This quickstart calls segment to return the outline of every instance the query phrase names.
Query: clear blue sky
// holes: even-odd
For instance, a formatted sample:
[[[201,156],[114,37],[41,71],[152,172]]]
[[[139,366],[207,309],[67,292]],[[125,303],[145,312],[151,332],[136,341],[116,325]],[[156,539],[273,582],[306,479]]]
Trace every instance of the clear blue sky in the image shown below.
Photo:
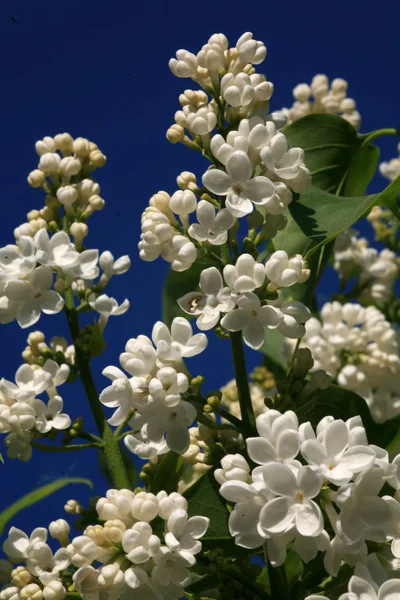
[[[107,364],[116,364],[127,338],[149,333],[161,313],[160,284],[166,272],[165,262],[142,263],[136,255],[141,213],[153,193],[161,189],[174,192],[176,175],[183,170],[194,170],[200,176],[204,167],[198,157],[183,147],[169,145],[164,134],[179,106],[177,97],[191,82],[174,78],[166,66],[178,47],[197,52],[213,32],[224,32],[232,44],[247,29],[268,46],[268,56],[261,69],[275,85],[272,110],[291,103],[291,88],[320,72],[349,80],[351,94],[356,100],[363,119],[362,132],[381,127],[400,127],[399,100],[400,90],[398,53],[400,8],[396,0],[377,5],[375,1],[340,0],[325,4],[320,1],[252,2],[155,2],[72,0],[65,2],[50,0],[3,0],[0,7],[1,92],[0,97],[0,160],[2,179],[2,211],[0,245],[13,242],[12,229],[25,220],[28,210],[42,207],[43,194],[28,187],[25,176],[38,164],[33,145],[37,139],[64,131],[95,141],[108,157],[108,165],[98,173],[106,209],[91,220],[88,246],[111,250],[116,257],[129,252],[133,264],[129,274],[116,278],[109,291],[121,301],[127,295],[132,305],[127,315],[113,319],[106,332],[108,347],[103,356],[93,362],[100,390],[106,383],[100,372]],[[0,509],[33,487],[64,475],[89,476],[96,484],[96,493],[102,494],[106,488],[91,450],[72,455],[47,455],[37,452],[28,464],[8,460],[0,469],[2,488]],[[209,389],[216,388],[232,377],[228,348],[215,339],[199,359],[191,359],[191,372],[206,374]],[[36,506],[34,512],[19,514],[14,523],[28,530],[62,516],[62,507],[67,497],[87,498],[84,488],[78,486]],[[2,376],[12,380],[28,333],[13,323],[0,329],[2,349]],[[73,417],[88,414],[80,386],[61,387],[66,409]],[[38,327],[51,335],[65,333],[63,315],[41,318]],[[396,141],[390,138],[382,144],[384,159],[395,155]],[[326,277],[320,298],[327,298],[334,279]],[[378,176],[371,190],[380,190],[385,182]],[[258,359],[254,352],[248,361],[254,365]]]

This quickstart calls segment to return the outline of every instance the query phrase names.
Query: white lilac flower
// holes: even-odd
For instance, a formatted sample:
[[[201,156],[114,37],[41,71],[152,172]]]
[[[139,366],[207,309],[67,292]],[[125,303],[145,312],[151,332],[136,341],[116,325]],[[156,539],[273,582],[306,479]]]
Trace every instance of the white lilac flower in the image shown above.
[[[169,451],[166,441],[163,436],[159,441],[148,440],[147,435],[147,428],[144,424],[140,432],[133,435],[130,434],[124,437],[124,444],[128,450],[143,460],[148,460],[154,457],[162,455]]]
[[[247,293],[240,296],[237,302],[238,308],[234,309],[229,312],[221,319],[221,326],[231,332],[242,331],[244,340],[247,345],[256,350],[260,348],[264,342],[266,330],[269,328],[274,329],[278,327],[282,317],[282,313],[274,307],[270,306],[261,306],[259,298],[253,293]]]
[[[259,437],[248,438],[246,442],[249,455],[254,462],[260,465],[265,465],[271,462],[289,462],[296,458],[300,450],[300,445],[299,424],[296,414],[292,411],[288,411],[283,414],[276,410],[270,409],[256,418],[256,425]]]
[[[237,260],[235,265],[226,265],[223,270],[224,279],[231,289],[240,294],[248,292],[252,292],[256,289],[261,287],[265,280],[265,268],[261,263],[257,263],[253,257],[249,254],[241,254]]]
[[[3,550],[10,560],[14,562],[19,562],[27,558],[27,552],[30,545],[36,541],[46,542],[47,538],[47,530],[44,528],[38,528],[34,529],[29,537],[21,530],[15,527],[11,527],[8,533],[8,536],[2,546]]]
[[[355,475],[363,471],[373,463],[375,456],[373,449],[365,445],[350,445],[350,433],[348,428],[342,420],[333,420],[326,428],[316,439],[307,440],[303,442],[301,449],[303,455],[309,464],[318,466],[326,479],[337,485],[347,484]]]
[[[113,298],[108,296],[106,293],[99,296],[93,293],[89,296],[88,301],[91,308],[100,314],[99,325],[102,331],[104,329],[110,316],[118,316],[124,314],[130,308],[130,303],[128,299],[125,299],[119,306],[117,301]]]
[[[60,231],[49,237],[48,232],[44,229],[40,229],[35,236],[34,241],[37,249],[36,256],[36,260],[41,264],[52,267],[54,266],[63,269],[69,269],[74,267],[80,262],[80,256],[66,232]]]
[[[396,600],[396,599],[400,593],[400,579],[391,579],[385,582],[380,586],[375,585],[371,582],[355,575],[350,578],[348,586],[348,592],[343,593],[340,597],[340,600]],[[328,600],[327,596],[315,595],[307,596],[305,600]]]
[[[290,148],[286,136],[279,132],[273,136],[269,145],[263,147],[260,153],[261,159],[263,163],[266,167],[268,176],[283,182],[295,192],[302,192],[310,185],[311,179],[309,170],[304,166],[304,151],[300,148]]]
[[[322,475],[307,466],[298,468],[295,473],[288,465],[280,463],[270,463],[262,467],[265,483],[277,497],[269,501],[262,509],[260,515],[260,528],[270,535],[282,533],[293,524],[301,535],[314,537],[323,531],[323,519],[321,509],[312,499],[318,495],[322,486]]]
[[[125,346],[125,352],[121,353],[119,358],[122,367],[133,376],[143,376],[151,373],[156,363],[157,353],[151,341],[147,336],[140,335],[136,338],[132,338],[128,340]]]
[[[170,331],[165,324],[159,321],[154,325],[152,332],[152,339],[156,347],[158,358],[164,362],[172,362],[179,361],[183,358],[187,358],[195,356],[203,351],[206,347],[208,343],[206,335],[202,333],[193,335],[193,331],[191,326],[187,319],[180,317],[176,317],[172,322]]]
[[[73,280],[75,279],[92,280],[99,276],[99,272],[98,263],[99,257],[97,249],[84,250],[84,251],[80,253],[80,260],[78,264],[74,267],[70,269],[65,269],[66,277]]]
[[[178,272],[184,271],[190,268],[197,258],[197,251],[194,244],[184,236],[180,235],[173,235],[163,247],[161,250],[161,255],[164,260],[171,263],[171,269]]]
[[[124,255],[119,258],[115,260],[111,252],[107,251],[103,251],[99,258],[99,265],[102,270],[104,275],[109,279],[114,275],[120,275],[128,271],[130,267],[131,263],[129,256]]]
[[[200,242],[208,242],[213,245],[222,245],[227,241],[228,235],[228,230],[232,228],[236,221],[230,212],[226,209],[219,210],[217,214],[215,209],[211,203],[202,199],[197,206],[196,215],[198,222],[191,225],[188,230],[188,234],[194,239]]]
[[[56,395],[49,398],[47,405],[40,400],[34,400],[34,406],[37,414],[36,425],[36,429],[41,433],[48,433],[51,429],[60,430],[67,429],[71,424],[71,419],[67,414],[62,413],[63,407],[63,401],[61,397]]]
[[[202,292],[190,292],[178,299],[179,306],[188,314],[197,316],[196,324],[199,329],[205,331],[211,329],[216,326],[220,319],[221,313],[226,313],[232,310],[236,305],[237,294],[228,287],[224,287],[222,276],[216,267],[211,267],[202,271],[199,286]]]
[[[45,314],[55,314],[61,311],[65,302],[56,291],[50,289],[53,282],[53,275],[50,269],[45,266],[41,266],[31,271],[25,280],[11,280],[7,282],[4,292],[9,300],[17,305],[16,317],[19,324],[23,329],[36,323],[39,319],[42,310]]]
[[[253,169],[249,158],[245,152],[239,150],[232,153],[226,164],[226,172],[218,169],[212,168],[207,171],[203,176],[202,180],[204,186],[212,192],[218,195],[226,196],[226,207],[233,216],[239,218],[245,216],[253,211],[253,205],[262,206],[266,204],[275,194],[275,187],[273,183],[265,177],[260,176],[252,177]]]
[[[302,256],[298,254],[290,258],[290,259],[285,251],[280,250],[273,253],[266,262],[265,266],[265,270],[267,277],[276,288],[283,287],[289,287],[297,283],[303,283],[309,278],[310,272],[305,261]]]
[[[210,106],[202,106],[196,110],[188,111],[186,115],[186,127],[189,131],[194,133],[195,135],[199,135],[204,136],[208,134],[213,130],[216,125],[217,121],[217,117],[215,113]]]
[[[182,400],[177,404],[172,406],[168,406],[162,402],[151,405],[148,410],[143,412],[144,417],[146,421],[146,434],[149,440],[159,441],[165,435],[168,448],[179,454],[186,452],[190,443],[190,436],[187,428],[192,424],[196,417],[197,412],[194,406],[188,402]]]
[[[32,238],[24,236],[21,236],[18,241],[18,245],[8,245],[0,249],[0,281],[14,280],[27,275],[36,267],[36,259],[35,255],[36,251]]]
[[[201,551],[202,545],[199,539],[203,537],[207,530],[210,522],[207,517],[197,516],[189,518],[187,512],[182,509],[176,509],[169,517],[167,523],[167,532],[165,535],[165,542],[171,551],[175,552],[185,558],[187,553],[194,555]]]
[[[181,401],[181,394],[187,391],[189,385],[189,381],[184,373],[177,373],[175,369],[171,367],[162,367],[150,381],[149,384],[149,393],[156,402],[165,404],[165,406],[172,407],[176,406]]]
[[[291,301],[283,304],[280,308],[283,318],[278,327],[279,331],[286,337],[296,339],[303,337],[306,332],[305,324],[311,317],[311,312],[305,305],[297,301]]]
[[[52,378],[51,374],[43,369],[33,369],[30,365],[24,364],[17,369],[15,376],[15,384],[3,378],[0,382],[0,391],[4,393],[7,397],[20,401],[24,401],[32,399],[37,395],[41,393],[51,386],[52,382]]]
[[[374,530],[384,530],[390,522],[391,518],[390,509],[384,500],[377,496],[384,484],[384,470],[377,465],[374,465],[361,473],[354,483],[349,483],[339,488],[336,497],[335,502],[340,509],[340,513],[338,523],[338,529],[339,533],[351,542],[356,542],[365,539],[365,533],[367,528]]]

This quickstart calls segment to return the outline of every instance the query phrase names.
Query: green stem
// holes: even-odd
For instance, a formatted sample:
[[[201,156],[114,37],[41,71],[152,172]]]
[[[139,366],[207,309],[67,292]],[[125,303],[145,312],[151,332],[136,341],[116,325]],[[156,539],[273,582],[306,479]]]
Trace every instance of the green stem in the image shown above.
[[[265,553],[266,562],[268,571],[269,582],[270,586],[271,596],[274,600],[290,600],[290,595],[289,591],[286,577],[285,566],[283,565],[279,567],[273,567]]]
[[[81,380],[100,435],[104,443],[103,450],[106,463],[114,485],[119,489],[125,488],[130,489],[131,485],[123,460],[118,440],[114,435],[105,418],[92,374],[90,364],[90,360],[82,349],[81,345],[79,319],[74,304],[73,295],[71,290],[67,290],[65,294],[65,311],[75,349],[76,364],[78,368]]]
[[[43,444],[33,441],[31,442],[32,447],[45,452],[67,452],[79,450],[87,448],[98,448],[101,447],[97,444],[88,443],[90,444],[78,444],[67,446],[58,446]]]
[[[400,129],[392,128],[381,128],[383,129],[378,129],[373,131],[366,134],[364,134],[363,139],[362,145],[364,145],[370,142],[370,141],[379,137],[388,136],[400,136]]]
[[[243,431],[246,436],[252,436],[256,434],[255,427],[255,420],[248,381],[241,331],[238,332],[231,332],[229,338],[230,336],[232,354],[234,369],[242,420],[242,425]]]

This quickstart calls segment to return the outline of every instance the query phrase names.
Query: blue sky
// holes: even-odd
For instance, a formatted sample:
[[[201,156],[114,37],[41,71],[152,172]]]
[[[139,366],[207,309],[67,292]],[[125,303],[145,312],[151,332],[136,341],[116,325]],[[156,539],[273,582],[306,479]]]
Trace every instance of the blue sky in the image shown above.
[[[0,11],[1,92],[0,97],[0,161],[2,177],[2,205],[0,245],[13,242],[12,229],[25,220],[28,210],[42,207],[43,193],[28,187],[25,176],[38,164],[33,145],[37,139],[64,131],[96,141],[108,158],[108,165],[98,173],[106,209],[91,219],[88,246],[111,250],[116,257],[129,252],[132,259],[132,271],[114,280],[109,292],[121,301],[126,296],[131,300],[130,312],[111,321],[106,331],[107,351],[93,362],[99,389],[106,385],[100,371],[108,364],[116,364],[127,338],[150,333],[153,324],[161,315],[161,282],[168,268],[164,262],[142,263],[137,256],[137,242],[140,232],[140,215],[151,195],[162,188],[172,193],[176,188],[175,179],[181,170],[192,170],[201,175],[205,164],[185,147],[171,146],[164,136],[179,106],[177,97],[191,82],[174,78],[166,65],[179,47],[197,52],[212,33],[223,31],[232,43],[247,29],[267,45],[268,55],[260,70],[276,85],[271,110],[290,104],[292,87],[320,72],[347,79],[363,119],[362,132],[382,127],[399,127],[398,28],[400,9],[396,0],[387,0],[381,13],[372,0],[363,3],[340,0],[326,7],[319,1],[270,3],[254,0],[251,4],[202,1],[202,3],[106,1],[2,0]],[[94,452],[87,451],[75,455],[53,455],[36,452],[28,465],[9,460],[0,470],[3,487],[0,509],[37,485],[68,475],[89,477],[96,483],[96,494],[103,494],[107,486],[99,472]],[[228,346],[219,340],[211,340],[208,350],[190,363],[191,372],[206,374],[208,389],[214,389],[232,377]],[[62,507],[67,497],[88,498],[88,493],[81,487],[65,490],[15,519],[15,524],[28,530],[62,516]],[[1,327],[2,376],[12,380],[27,336],[15,323]],[[90,430],[90,418],[80,386],[61,387],[66,409],[72,416],[85,415]],[[66,333],[63,315],[42,318],[38,327],[50,335]],[[384,159],[395,155],[396,140],[384,139],[381,145]],[[322,298],[327,298],[335,280],[328,276],[320,292]],[[385,182],[378,176],[370,189],[377,192]],[[249,355],[249,364],[256,364],[258,358],[255,353]]]

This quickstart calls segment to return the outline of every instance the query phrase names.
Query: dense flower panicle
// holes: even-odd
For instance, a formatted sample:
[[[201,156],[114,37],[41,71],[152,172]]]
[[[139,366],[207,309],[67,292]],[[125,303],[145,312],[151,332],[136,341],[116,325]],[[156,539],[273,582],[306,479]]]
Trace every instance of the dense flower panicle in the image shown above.
[[[365,308],[357,304],[331,302],[324,305],[321,311],[321,322],[313,317],[306,323],[306,333],[300,345],[310,348],[314,361],[314,370],[322,369],[334,378],[341,385],[355,391],[365,399],[375,420],[379,422],[384,422],[400,413],[400,400],[398,392],[398,380],[400,373],[400,359],[396,332],[378,309],[372,306]]]
[[[196,564],[196,556],[202,549],[201,539],[207,531],[209,520],[201,516],[188,517],[187,502],[180,494],[161,491],[156,495],[144,492],[135,493],[126,489],[118,490],[112,489],[97,501],[96,511],[103,524],[88,525],[82,535],[70,539],[70,526],[62,518],[49,524],[49,528],[36,528],[29,537],[22,531],[12,526],[2,547],[9,560],[5,574],[5,583],[9,582],[0,594],[1,600],[25,600],[29,597],[48,600],[63,600],[70,588],[66,582],[72,575],[73,589],[85,599],[114,598],[131,594],[133,590],[147,598],[177,600],[184,595],[184,587],[191,582],[190,568]],[[163,521],[162,538],[154,532],[150,522],[157,518]],[[61,546],[54,554],[47,542],[48,532]],[[24,563],[13,569],[13,563]]]
[[[281,109],[287,115],[287,123],[290,124],[307,115],[315,113],[321,113],[338,114],[345,119],[357,129],[360,127],[361,119],[359,112],[356,109],[356,105],[355,101],[347,96],[348,83],[343,79],[339,78],[332,80],[330,84],[327,76],[322,74],[315,75],[310,85],[303,83],[298,84],[293,90],[293,94],[295,101],[290,109]]]
[[[355,575],[350,578],[348,585],[348,591],[339,596],[339,600],[394,600],[399,596],[400,598],[400,579],[390,579],[384,582],[380,585],[374,582],[371,577],[365,577],[364,571],[361,572],[364,577]],[[325,596],[318,595],[307,596],[305,600],[327,600],[329,599]]]
[[[188,389],[189,384],[183,359],[195,356],[206,348],[208,341],[204,333],[194,334],[190,324],[185,318],[177,317],[173,320],[170,329],[160,321],[153,326],[152,341],[144,335],[128,340],[125,350],[120,356],[120,363],[123,369],[129,373],[130,377],[117,367],[109,366],[102,373],[113,382],[100,394],[100,401],[106,406],[116,409],[109,421],[112,425],[117,426],[128,419],[132,429],[138,430],[136,434],[126,436],[124,440],[127,448],[142,458],[149,458],[166,452],[170,449],[181,454],[187,451],[190,443],[188,428],[196,417],[196,408],[181,397]]]
[[[365,545],[367,540],[384,542],[397,539],[398,534],[393,529],[393,524],[398,522],[398,501],[390,496],[380,496],[384,483],[388,483],[397,489],[399,485],[397,474],[398,456],[390,465],[386,451],[369,444],[360,417],[355,417],[345,422],[328,416],[321,420],[315,430],[309,422],[300,424],[294,411],[281,412],[268,408],[255,420],[259,437],[248,438],[246,442],[248,455],[257,466],[252,469],[241,455],[226,455],[221,462],[221,468],[215,471],[215,477],[220,486],[220,494],[234,506],[229,519],[229,529],[237,544],[246,548],[257,548],[265,542],[269,559],[277,567],[285,562],[287,545],[293,543],[296,551],[304,562],[309,562],[320,552],[324,552],[324,567],[331,576],[336,576],[342,562],[354,565],[366,558]],[[334,533],[332,540],[323,526],[327,519]],[[393,552],[397,557],[397,547],[394,541]]]
[[[0,433],[6,434],[4,442],[7,447],[7,453],[10,458],[18,458],[23,461],[29,460],[32,453],[31,440],[52,430],[64,430],[71,426],[71,418],[63,412],[63,400],[56,389],[68,379],[70,369],[68,365],[64,364],[60,367],[55,361],[48,359],[43,366],[23,364],[17,371],[15,377],[15,383],[4,379],[0,379]],[[46,392],[48,397],[47,402],[37,397]]]

